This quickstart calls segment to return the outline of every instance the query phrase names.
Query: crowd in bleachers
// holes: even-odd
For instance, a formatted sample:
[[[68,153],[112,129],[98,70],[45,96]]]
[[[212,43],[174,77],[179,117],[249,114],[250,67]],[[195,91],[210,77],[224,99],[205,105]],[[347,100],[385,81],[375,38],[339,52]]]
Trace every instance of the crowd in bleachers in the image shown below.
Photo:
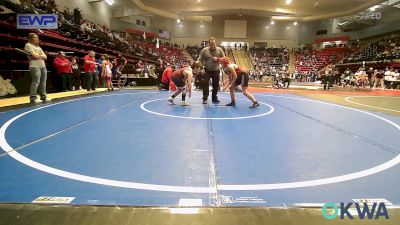
[[[57,32],[61,35],[77,40],[96,45],[97,46],[115,50],[127,53],[135,53],[139,49],[133,49],[128,45],[127,34],[122,32],[113,31],[105,26],[93,23],[82,18],[81,14],[78,8],[74,9],[74,13],[66,9],[60,10],[53,0],[47,0],[32,1],[32,4],[23,4],[19,5],[7,0],[1,0],[0,4],[13,11],[14,13],[10,13],[6,19],[10,22],[15,22],[15,13],[20,13],[37,14],[50,13],[57,14],[59,22]]]
[[[84,40],[93,44],[113,49],[143,58],[154,61],[160,58],[165,62],[182,64],[184,62],[184,58],[176,44],[172,45],[168,42],[160,46],[160,50],[156,48],[156,41],[154,37],[146,37],[140,34],[129,34],[125,32],[119,32],[110,29],[104,25],[97,24],[86,19],[81,18],[79,9],[75,8],[73,13],[66,9],[60,12],[52,0],[46,1],[47,0],[36,1],[35,5],[44,10],[50,10],[50,12],[57,13],[62,22],[59,30],[68,36],[72,36],[76,39]]]
[[[372,68],[374,67],[366,68],[362,67],[354,71],[348,68],[340,74],[339,73],[337,78],[332,80],[332,83],[340,86],[344,86],[353,87],[357,89],[362,88],[370,88],[393,89],[400,89],[400,77],[399,70],[388,66],[384,68]]]
[[[357,48],[348,45],[332,46],[322,49],[317,50],[308,48],[298,49],[296,52],[295,70],[289,73],[287,64],[288,59],[287,49],[259,49],[251,48],[250,52],[254,62],[254,67],[250,72],[256,81],[263,81],[264,75],[271,76],[275,81],[284,79],[296,82],[325,82],[327,74],[325,74],[326,66],[332,64],[342,64],[346,61],[348,56],[354,56],[362,53],[363,57],[358,57],[356,61],[386,60],[382,62],[371,64],[374,68],[372,75],[367,71],[360,69],[361,65],[357,64],[351,65],[345,74],[343,66],[332,67],[329,77],[330,85],[351,86],[355,88],[364,87],[376,87],[397,89],[400,86],[398,72],[399,65],[389,63],[394,59],[399,59],[399,38],[392,38],[378,41],[370,44],[364,48]],[[385,74],[381,79],[379,74]],[[371,53],[371,49],[376,49],[373,53]],[[366,55],[366,51],[373,55]],[[398,67],[391,69],[393,65]],[[367,77],[366,81],[363,77]]]
[[[201,51],[202,47],[200,47],[196,45],[192,46],[189,45],[185,48],[186,50],[191,56],[194,60],[198,60],[196,59],[198,58]]]
[[[266,76],[275,76],[275,75],[283,72],[287,72],[288,68],[289,58],[289,49],[285,48],[261,48],[252,47],[250,50],[250,56],[253,62],[253,67],[250,72],[252,77],[257,81],[263,81]]]
[[[296,66],[296,70],[300,73],[314,72],[319,70],[325,66],[329,64],[338,62],[341,57],[341,52],[345,49],[341,48],[330,48],[318,50],[310,49],[306,48],[302,49],[296,51],[296,60],[295,64]]]
[[[41,0],[18,4],[8,0],[0,0],[0,4],[2,12],[0,16],[0,26],[3,32],[0,36],[0,70],[11,70],[26,69],[28,61],[25,56],[18,55],[15,51],[15,47],[22,47],[27,40],[27,34],[33,31],[39,33],[42,47],[49,56],[47,63],[50,71],[58,71],[54,59],[60,56],[60,51],[73,53],[66,55],[70,62],[73,73],[77,73],[78,69],[83,70],[84,62],[83,58],[91,49],[97,53],[96,58],[97,65],[96,72],[99,76],[98,86],[105,86],[105,79],[103,79],[101,65],[104,59],[104,55],[108,56],[113,69],[112,76],[118,76],[123,68],[129,73],[135,73],[141,76],[149,76],[157,79],[156,83],[160,83],[162,71],[168,63],[176,68],[180,68],[189,63],[182,53],[179,45],[166,42],[156,40],[155,36],[146,36],[137,32],[131,33],[116,31],[83,18],[79,9],[75,8],[72,12],[68,9],[61,9],[56,5],[54,0]],[[377,65],[372,66],[386,74],[390,69],[390,64],[384,62],[400,58],[400,37],[396,36],[365,44],[360,42],[347,45],[330,46],[324,49],[316,50],[305,48],[296,50],[295,71],[289,74],[289,48],[259,48],[253,47],[248,50],[254,65],[250,70],[251,77],[257,81],[264,81],[266,76],[279,77],[289,77],[296,82],[314,82],[324,79],[321,69],[330,64],[356,63],[349,68],[355,74],[363,73],[357,69],[361,66],[357,62],[368,61],[380,61]],[[17,30],[15,25],[16,13],[27,13],[31,14],[54,13],[58,15],[59,21],[59,30]],[[358,80],[357,75],[350,79],[348,75],[343,77],[344,68],[339,66],[334,69],[334,83],[357,86],[358,82],[347,82],[351,80]],[[383,77],[383,88],[397,88],[398,73],[395,68],[391,73],[395,74]],[[204,46],[202,42],[202,46],[186,46],[186,51],[196,60]],[[59,77],[55,76],[54,80],[59,79],[63,81],[57,89],[61,90],[72,89]],[[380,84],[375,85],[371,76],[366,85],[372,87]],[[75,78],[80,82],[73,88],[79,88],[83,85],[82,78]],[[75,59],[76,63],[72,63]]]
[[[87,54],[89,50],[93,50],[98,53],[97,58],[105,54],[110,57],[110,62],[114,64],[114,68],[119,72],[123,68],[129,73],[139,72],[139,75],[152,74],[159,79],[160,74],[155,74],[157,63],[159,67],[159,61],[162,64],[170,63],[179,66],[187,65],[187,61],[178,46],[166,42],[160,41],[159,49],[156,46],[156,40],[153,36],[145,38],[144,35],[122,32],[111,30],[106,26],[94,23],[82,18],[79,8],[75,8],[72,12],[67,9],[60,10],[53,0],[40,0],[29,3],[17,4],[8,0],[0,0],[1,10],[6,13],[0,14],[0,24],[2,29],[0,49],[1,53],[0,60],[3,64],[0,69],[4,70],[26,70],[28,61],[25,56],[20,55],[14,51],[14,48],[22,48],[27,40],[27,34],[31,32],[36,32],[40,35],[41,45],[50,58],[46,61],[51,71],[55,71],[53,61],[60,51],[71,52],[68,56],[74,56],[78,63],[80,69],[83,70],[83,56]],[[54,13],[58,15],[59,21],[59,29],[55,30],[16,30],[16,13],[38,14],[47,13]],[[143,68],[135,68],[137,61],[142,59],[144,64]],[[102,82],[101,71],[96,71],[100,74],[99,86],[104,86],[104,82]],[[55,80],[60,77],[54,76]]]
[[[370,43],[366,44],[366,46],[360,47],[361,44],[357,42],[352,47],[353,51],[349,54],[343,59],[343,63],[347,63],[367,61],[386,61],[384,60],[390,61],[394,59],[400,59],[400,37],[395,37],[393,38],[380,40]]]

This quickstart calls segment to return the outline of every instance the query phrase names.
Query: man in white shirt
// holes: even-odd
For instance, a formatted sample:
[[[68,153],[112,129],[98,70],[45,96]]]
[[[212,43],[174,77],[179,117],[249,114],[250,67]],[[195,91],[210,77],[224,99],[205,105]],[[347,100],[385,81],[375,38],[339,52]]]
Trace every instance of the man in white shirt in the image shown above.
[[[392,83],[393,79],[392,77],[394,72],[393,68],[391,68],[385,72],[384,75],[385,75],[384,78],[385,87],[388,89],[390,89],[392,87]]]
[[[400,84],[400,75],[398,70],[397,70],[393,72],[392,75],[392,88],[394,89],[398,89],[398,87]]]

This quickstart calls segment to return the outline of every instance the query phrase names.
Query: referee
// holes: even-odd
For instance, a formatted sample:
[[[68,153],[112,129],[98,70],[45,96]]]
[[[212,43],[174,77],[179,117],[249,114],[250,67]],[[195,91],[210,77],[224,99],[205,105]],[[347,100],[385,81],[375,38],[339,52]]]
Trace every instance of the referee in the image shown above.
[[[207,100],[209,95],[209,87],[210,77],[212,80],[212,103],[219,103],[218,96],[217,96],[219,88],[219,67],[220,63],[218,58],[225,57],[224,51],[219,47],[216,46],[216,41],[214,37],[209,37],[209,47],[203,48],[199,56],[198,60],[205,68],[205,73],[203,78],[201,84],[203,91],[203,104],[207,104]]]

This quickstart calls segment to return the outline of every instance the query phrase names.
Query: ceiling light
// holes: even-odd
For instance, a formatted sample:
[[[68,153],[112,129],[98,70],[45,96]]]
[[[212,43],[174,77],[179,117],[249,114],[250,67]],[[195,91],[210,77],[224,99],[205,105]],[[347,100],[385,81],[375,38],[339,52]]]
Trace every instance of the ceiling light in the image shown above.
[[[111,6],[114,2],[114,0],[106,0],[106,3],[110,5]]]
[[[273,24],[274,26],[275,22],[273,20],[270,22],[272,26]]]
[[[292,3],[292,0],[285,0],[285,3],[288,5]]]
[[[269,29],[269,26],[264,27],[267,29]]]
[[[181,24],[179,24],[179,27],[183,27],[183,25]]]
[[[179,19],[177,19],[177,23],[180,23],[182,21]]]
[[[296,21],[292,23],[294,24],[293,25],[297,26],[298,22]]]
[[[200,1],[202,0],[197,0],[198,3],[202,2]]]
[[[287,30],[290,29],[290,26],[287,26],[286,28]]]

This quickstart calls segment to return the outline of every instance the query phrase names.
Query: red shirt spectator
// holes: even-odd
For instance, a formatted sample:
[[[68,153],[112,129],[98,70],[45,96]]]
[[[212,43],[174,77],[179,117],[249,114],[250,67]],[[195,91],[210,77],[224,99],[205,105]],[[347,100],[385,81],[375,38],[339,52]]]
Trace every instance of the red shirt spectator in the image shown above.
[[[178,90],[177,89],[176,86],[171,79],[172,74],[173,72],[173,68],[167,64],[167,66],[165,70],[163,71],[162,78],[162,83],[168,85],[164,88],[168,88],[169,86],[169,90],[174,91]]]
[[[140,72],[143,68],[143,65],[142,60],[139,60],[137,64],[136,65],[136,70],[139,71],[140,69]]]
[[[168,67],[163,71],[162,76],[162,83],[169,83],[171,79],[171,74],[172,76],[173,71],[171,67]]]
[[[54,60],[54,65],[57,72],[59,74],[69,73],[72,74],[72,69],[70,60],[67,59],[63,54],[64,53],[60,53]]]
[[[96,72],[96,60],[94,56],[93,57],[94,53],[93,51],[93,55],[91,55],[92,53],[90,52],[88,56],[87,54],[84,58],[84,72],[88,72],[88,73],[92,72]]]

